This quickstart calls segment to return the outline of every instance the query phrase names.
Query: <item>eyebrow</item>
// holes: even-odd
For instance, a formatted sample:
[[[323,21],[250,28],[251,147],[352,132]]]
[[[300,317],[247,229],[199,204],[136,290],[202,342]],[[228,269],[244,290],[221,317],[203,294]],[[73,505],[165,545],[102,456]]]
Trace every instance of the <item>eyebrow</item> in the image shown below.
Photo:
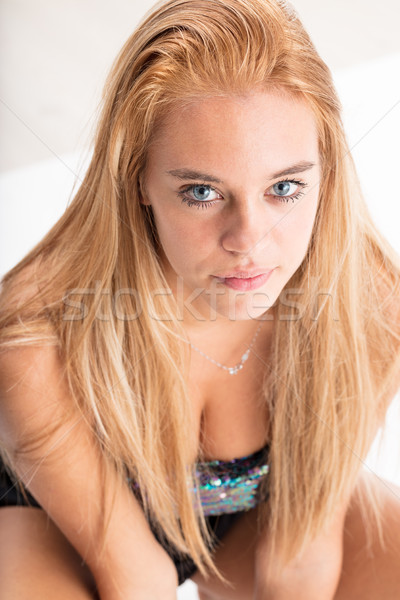
[[[168,171],[166,173],[181,180],[198,180],[209,181],[215,183],[221,184],[225,183],[212,175],[190,169],[183,168],[181,169],[176,169]],[[303,172],[309,170],[314,167],[316,163],[305,161],[300,161],[300,162],[273,174],[269,176],[269,179],[276,179],[284,176]]]

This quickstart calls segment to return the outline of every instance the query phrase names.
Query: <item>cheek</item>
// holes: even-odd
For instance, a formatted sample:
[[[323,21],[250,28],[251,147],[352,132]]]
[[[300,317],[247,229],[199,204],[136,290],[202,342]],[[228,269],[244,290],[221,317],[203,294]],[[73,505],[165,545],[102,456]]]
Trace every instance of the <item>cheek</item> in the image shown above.
[[[172,265],[188,265],[192,263],[201,261],[201,257],[208,254],[215,243],[215,237],[212,232],[210,227],[202,226],[198,221],[185,219],[178,215],[170,213],[155,215],[155,221],[161,244],[166,255]]]
[[[280,225],[278,233],[280,246],[283,253],[283,259],[286,264],[290,263],[294,263],[299,267],[306,253],[310,241],[316,214],[317,204],[317,199],[313,202],[300,204],[283,219]]]

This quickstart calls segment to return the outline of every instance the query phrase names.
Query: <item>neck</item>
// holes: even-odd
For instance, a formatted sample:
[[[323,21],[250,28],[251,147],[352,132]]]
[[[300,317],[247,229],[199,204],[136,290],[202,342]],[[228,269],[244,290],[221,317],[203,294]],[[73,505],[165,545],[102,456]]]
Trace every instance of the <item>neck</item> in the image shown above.
[[[267,347],[272,335],[272,321],[259,321],[255,320],[241,321],[226,321],[221,319],[220,321],[203,323],[201,327],[191,328],[185,326],[188,341],[199,350],[221,363],[231,366],[239,362],[244,352],[249,348],[250,344],[254,345],[253,349]]]

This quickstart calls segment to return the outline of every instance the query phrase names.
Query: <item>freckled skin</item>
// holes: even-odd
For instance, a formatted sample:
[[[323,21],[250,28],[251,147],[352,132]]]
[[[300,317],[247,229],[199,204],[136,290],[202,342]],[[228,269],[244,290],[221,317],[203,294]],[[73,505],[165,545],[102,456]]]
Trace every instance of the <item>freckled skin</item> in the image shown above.
[[[276,92],[256,91],[243,96],[217,97],[197,100],[187,106],[177,108],[166,117],[148,153],[143,203],[151,205],[163,251],[162,262],[169,285],[176,294],[178,276],[182,280],[185,298],[195,290],[204,289],[203,293],[192,303],[204,320],[203,324],[210,320],[211,306],[215,306],[214,323],[222,327],[232,321],[246,321],[254,330],[254,320],[275,302],[284,286],[303,261],[309,242],[318,205],[319,181],[319,164],[317,131],[312,111],[302,101]],[[213,275],[251,266],[275,270],[267,282],[259,289],[243,293],[216,283]],[[181,201],[180,191],[193,184],[207,184],[213,187],[209,198],[215,202],[206,208],[187,205]],[[167,172],[179,169],[189,169],[215,176],[221,183],[192,180],[182,181]],[[290,184],[290,195],[304,191],[300,198],[283,202],[277,198],[276,184],[285,179],[303,181],[307,187]],[[302,161],[316,163],[310,170],[273,179],[271,175]],[[184,324],[196,328],[200,319],[185,311]],[[217,295],[209,293],[217,288]],[[193,200],[193,190],[188,194]]]

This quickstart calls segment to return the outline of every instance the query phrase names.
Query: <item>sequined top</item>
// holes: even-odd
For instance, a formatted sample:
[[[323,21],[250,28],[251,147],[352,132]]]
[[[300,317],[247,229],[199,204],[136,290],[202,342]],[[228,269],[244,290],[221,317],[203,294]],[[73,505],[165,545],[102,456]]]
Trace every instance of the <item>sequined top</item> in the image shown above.
[[[267,496],[266,492],[261,496],[260,485],[267,476],[269,469],[267,462],[268,445],[260,450],[250,455],[228,461],[216,460],[208,462],[198,462],[196,466],[196,473],[199,484],[193,491],[196,499],[194,506],[198,505],[198,496],[199,496],[205,516],[224,514],[248,510],[254,507],[261,501],[266,500]]]
[[[250,455],[228,461],[217,460],[206,462],[197,462],[195,467],[197,485],[192,489],[195,509],[199,507],[199,499],[205,516],[217,515],[245,511],[255,507],[260,502],[266,500],[268,495],[266,491],[262,493],[260,487],[262,482],[266,479],[269,469],[267,461],[269,445]],[[127,478],[133,490],[137,494],[140,501],[140,492],[138,484],[131,479]]]

